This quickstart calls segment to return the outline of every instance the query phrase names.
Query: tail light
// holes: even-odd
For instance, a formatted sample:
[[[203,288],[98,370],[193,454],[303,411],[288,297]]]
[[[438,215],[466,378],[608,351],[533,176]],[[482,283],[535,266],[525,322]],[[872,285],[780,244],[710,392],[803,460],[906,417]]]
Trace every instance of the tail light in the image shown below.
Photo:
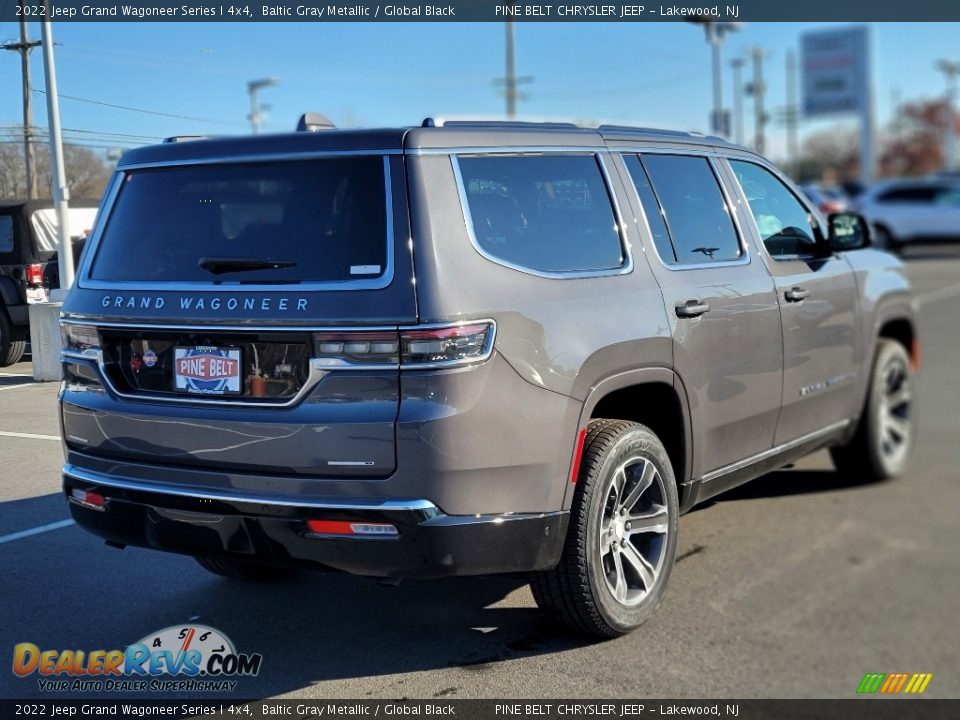
[[[61,326],[62,346],[65,350],[69,350],[82,353],[86,350],[98,350],[100,346],[99,334],[96,328],[91,326],[63,323]]]
[[[43,285],[43,264],[29,264],[26,269],[26,280],[29,285]]]
[[[327,365],[344,367],[394,365],[409,368],[443,367],[467,364],[486,360],[492,352],[495,324],[489,320],[475,323],[412,328],[402,328],[397,331],[324,331],[313,334],[315,358]]]

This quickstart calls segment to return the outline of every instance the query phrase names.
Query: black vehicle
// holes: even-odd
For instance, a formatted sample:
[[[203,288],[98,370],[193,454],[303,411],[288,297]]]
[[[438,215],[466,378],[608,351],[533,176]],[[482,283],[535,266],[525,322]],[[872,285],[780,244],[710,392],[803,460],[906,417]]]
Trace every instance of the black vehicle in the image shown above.
[[[0,200],[0,368],[19,362],[23,355],[29,336],[29,303],[47,301],[50,290],[59,287],[56,259],[56,218],[52,200]],[[74,258],[78,257],[96,214],[97,201],[73,201],[70,208],[71,231],[74,247]]]

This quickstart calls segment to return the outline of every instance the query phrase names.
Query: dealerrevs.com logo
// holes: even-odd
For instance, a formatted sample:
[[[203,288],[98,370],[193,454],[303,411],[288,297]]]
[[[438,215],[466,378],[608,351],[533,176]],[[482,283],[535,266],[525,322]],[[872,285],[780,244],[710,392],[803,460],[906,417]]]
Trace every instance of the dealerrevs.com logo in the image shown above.
[[[107,650],[42,649],[32,642],[21,642],[13,648],[13,673],[22,678],[36,675],[39,689],[48,692],[79,692],[208,691],[233,692],[239,682],[232,678],[256,676],[260,670],[263,655],[238,653],[229,637],[214,628],[200,625],[170,626],[124,648]]]

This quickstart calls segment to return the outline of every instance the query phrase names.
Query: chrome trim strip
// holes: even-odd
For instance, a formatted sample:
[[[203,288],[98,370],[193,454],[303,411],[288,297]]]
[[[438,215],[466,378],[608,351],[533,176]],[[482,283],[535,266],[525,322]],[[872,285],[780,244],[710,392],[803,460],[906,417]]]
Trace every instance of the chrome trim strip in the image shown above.
[[[366,501],[359,499],[337,500],[332,499],[312,501],[293,498],[282,498],[274,496],[264,497],[211,490],[196,491],[180,486],[171,486],[137,481],[126,478],[118,478],[98,472],[82,469],[68,463],[62,469],[63,475],[78,480],[104,486],[129,490],[193,498],[266,505],[302,507],[339,510],[430,511],[439,512],[438,507],[428,500],[420,499],[374,500]]]
[[[386,251],[384,272],[377,278],[324,282],[308,282],[292,284],[274,284],[179,282],[123,281],[105,281],[91,278],[90,273],[108,217],[115,203],[122,182],[123,172],[118,172],[98,217],[96,226],[87,243],[90,247],[84,254],[84,261],[76,276],[77,286],[84,289],[116,291],[178,291],[211,293],[262,292],[347,291],[384,289],[394,281],[395,242],[392,174],[389,155],[398,153],[377,153],[364,151],[358,155],[383,155],[384,186],[385,198]],[[293,153],[288,156],[273,156],[263,155],[232,158],[232,162],[259,162],[277,159],[310,159],[309,153]],[[205,158],[196,162],[166,162],[155,165],[151,164],[125,166],[122,170],[153,167],[205,164],[218,164],[227,160],[209,160]]]
[[[826,437],[847,427],[851,422],[850,418],[832,424],[742,460],[730,464],[705,474],[701,477],[701,482],[705,483],[762,461],[778,454],[823,437]]]
[[[558,272],[542,271],[518,265],[492,255],[482,248],[476,237],[465,186],[459,164],[459,154],[470,154],[469,151],[450,153],[450,159],[460,199],[463,218],[469,240],[477,253],[492,263],[529,275],[542,278],[565,280],[623,275],[631,273],[633,269],[632,249],[628,239],[617,196],[612,185],[612,181],[602,156],[594,151],[576,150],[575,152],[593,155],[599,167],[617,227],[624,259],[620,267],[607,270]],[[502,155],[521,154],[509,151],[497,152]],[[552,149],[552,153],[570,152],[563,149]]]
[[[668,262],[662,258],[656,245],[646,212],[634,180],[625,161],[624,155],[642,155],[647,149],[634,148],[627,152],[620,153],[626,172],[629,187],[627,192],[632,192],[641,217],[644,224],[649,242],[655,256],[663,267],[670,271],[683,271],[719,268],[749,265],[752,261],[748,243],[739,220],[738,214],[723,183],[723,177],[719,170],[713,153],[705,152],[690,152],[673,149],[658,149],[658,154],[685,155],[703,157],[707,160],[724,199],[730,217],[738,237],[738,242],[743,252],[742,256],[735,260],[690,263],[684,262]],[[669,223],[667,229],[669,234]]]

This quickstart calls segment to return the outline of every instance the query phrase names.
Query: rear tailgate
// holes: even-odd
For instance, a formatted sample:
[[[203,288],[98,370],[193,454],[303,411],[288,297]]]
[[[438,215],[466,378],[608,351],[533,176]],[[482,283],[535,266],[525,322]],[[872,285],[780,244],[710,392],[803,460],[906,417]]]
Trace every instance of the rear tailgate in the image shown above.
[[[144,462],[267,474],[331,477],[386,477],[395,467],[395,425],[399,400],[398,363],[365,364],[353,354],[341,361],[317,358],[321,329],[383,328],[388,339],[397,326],[417,322],[402,156],[375,154],[344,157],[120,169],[108,197],[106,222],[95,233],[63,315],[96,346],[108,393],[83,392],[79,381],[65,387],[63,417],[65,440],[73,449],[97,455]]]

